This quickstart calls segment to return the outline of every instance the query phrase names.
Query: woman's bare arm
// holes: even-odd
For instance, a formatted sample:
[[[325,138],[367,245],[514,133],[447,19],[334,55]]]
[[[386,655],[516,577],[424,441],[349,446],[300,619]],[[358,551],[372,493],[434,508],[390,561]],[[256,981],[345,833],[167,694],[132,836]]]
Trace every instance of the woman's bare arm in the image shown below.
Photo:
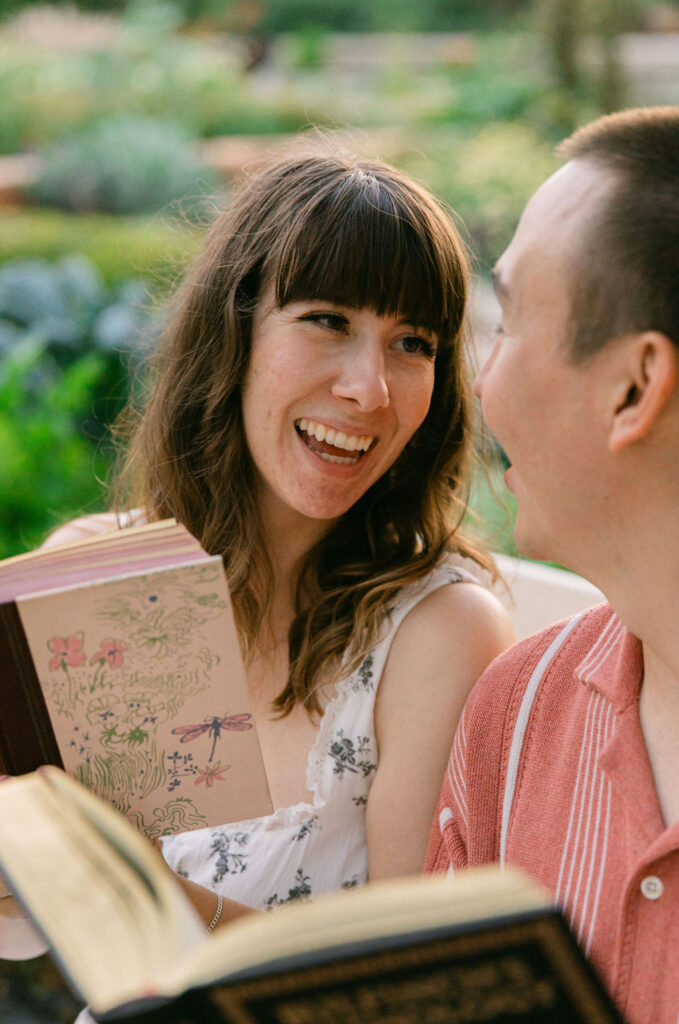
[[[379,763],[367,804],[368,873],[371,880],[421,872],[435,809],[456,726],[468,693],[487,665],[514,641],[513,629],[503,608],[487,590],[475,584],[459,583],[439,588],[421,601],[405,618],[394,639],[377,694],[375,716]]]
[[[112,531],[118,529],[118,523],[115,513],[107,512],[80,517],[68,522],[57,528],[47,537],[42,546],[47,547],[82,540],[95,535]]]

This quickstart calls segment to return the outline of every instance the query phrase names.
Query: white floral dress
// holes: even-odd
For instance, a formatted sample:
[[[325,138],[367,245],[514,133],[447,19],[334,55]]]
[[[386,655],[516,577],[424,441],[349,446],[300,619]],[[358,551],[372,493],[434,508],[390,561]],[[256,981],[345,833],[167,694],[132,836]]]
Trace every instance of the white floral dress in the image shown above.
[[[465,581],[478,582],[468,571],[450,565],[438,565],[426,579],[403,587],[385,622],[378,641],[352,674],[340,680],[320,722],[318,733],[307,762],[307,787],[313,795],[313,803],[302,803],[276,810],[271,816],[180,834],[163,840],[163,853],[170,866],[180,874],[219,893],[257,909],[266,909],[327,891],[352,888],[367,881],[366,808],[368,794],[378,762],[374,723],[374,708],[376,692],[395,633],[407,613],[428,594],[445,585]]]

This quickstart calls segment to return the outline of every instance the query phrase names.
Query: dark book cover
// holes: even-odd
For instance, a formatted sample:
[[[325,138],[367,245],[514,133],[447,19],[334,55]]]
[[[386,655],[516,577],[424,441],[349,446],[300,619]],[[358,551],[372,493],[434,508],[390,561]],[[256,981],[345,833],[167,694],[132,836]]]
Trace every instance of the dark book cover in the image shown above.
[[[50,764],[64,768],[42,689],[40,685],[21,620],[15,602],[0,603],[0,737],[0,774],[19,775],[27,773],[44,764]]]
[[[125,1019],[136,1024],[400,1024],[580,1024],[622,1024],[621,1017],[574,940],[560,914],[554,911],[451,929],[439,929],[410,938],[402,935],[332,950],[267,966],[267,973],[188,992],[173,1003],[147,1008],[142,1005],[129,1017],[130,1006],[102,1017],[101,1021]]]

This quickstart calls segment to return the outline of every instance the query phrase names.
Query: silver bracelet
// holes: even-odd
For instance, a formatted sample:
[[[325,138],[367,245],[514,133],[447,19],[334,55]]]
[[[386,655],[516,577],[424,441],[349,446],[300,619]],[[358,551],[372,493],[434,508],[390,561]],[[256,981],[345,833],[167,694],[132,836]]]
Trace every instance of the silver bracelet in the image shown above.
[[[216,926],[220,918],[223,907],[223,896],[219,893],[217,896],[217,905],[215,913],[210,923],[206,929],[206,934],[210,934]]]

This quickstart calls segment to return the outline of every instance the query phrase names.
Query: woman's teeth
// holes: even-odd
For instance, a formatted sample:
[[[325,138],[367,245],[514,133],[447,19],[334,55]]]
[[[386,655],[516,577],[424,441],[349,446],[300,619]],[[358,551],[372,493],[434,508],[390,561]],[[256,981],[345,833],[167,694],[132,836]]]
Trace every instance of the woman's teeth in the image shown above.
[[[296,423],[298,429],[319,441],[341,450],[349,452],[359,451],[360,453],[367,451],[372,443],[373,438],[369,436],[350,435],[312,420],[302,419]],[[336,458],[328,454],[324,456],[330,461],[348,461],[344,458]]]
[[[345,465],[350,464],[354,464],[358,461],[360,456],[350,457],[344,457],[336,456],[323,452],[316,452],[319,457],[325,461],[337,464],[341,464]]]

